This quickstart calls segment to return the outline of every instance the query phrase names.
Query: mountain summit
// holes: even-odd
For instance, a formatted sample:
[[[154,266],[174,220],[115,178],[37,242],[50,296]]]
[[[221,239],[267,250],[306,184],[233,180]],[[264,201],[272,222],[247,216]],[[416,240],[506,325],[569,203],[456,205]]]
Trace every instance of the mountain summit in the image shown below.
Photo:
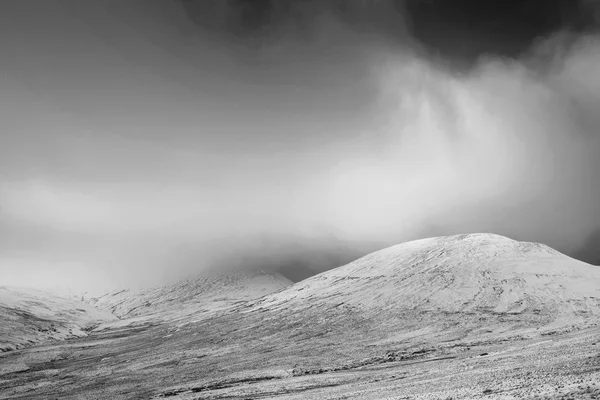
[[[404,243],[375,252],[344,266],[320,274],[259,300],[253,307],[283,310],[297,316],[304,313],[329,321],[332,327],[350,317],[371,321],[368,325],[379,331],[422,329],[444,330],[454,326],[467,331],[488,324],[511,323],[515,326],[528,327],[546,325],[553,323],[569,323],[600,315],[600,268],[575,260],[543,244],[522,242],[493,234],[470,234],[425,239]]]

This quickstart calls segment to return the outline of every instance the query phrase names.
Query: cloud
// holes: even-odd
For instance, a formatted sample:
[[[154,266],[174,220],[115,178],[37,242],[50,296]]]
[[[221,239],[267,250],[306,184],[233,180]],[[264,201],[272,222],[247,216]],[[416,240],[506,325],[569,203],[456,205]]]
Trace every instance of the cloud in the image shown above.
[[[260,46],[247,46],[249,38],[223,38],[216,27],[210,35],[186,36],[173,29],[147,34],[153,20],[136,21],[136,34],[121,43],[104,30],[85,43],[89,45],[109,36],[115,49],[102,46],[111,59],[109,79],[94,82],[108,67],[78,69],[80,75],[65,74],[63,67],[75,56],[47,58],[43,69],[16,56],[11,61],[29,67],[7,72],[13,100],[2,116],[12,127],[0,140],[2,171],[0,178],[0,267],[11,279],[39,284],[53,279],[61,285],[77,270],[81,286],[107,285],[130,286],[156,284],[206,269],[234,265],[242,267],[328,269],[381,247],[421,237],[469,232],[493,232],[524,240],[544,242],[564,252],[591,255],[585,250],[600,227],[600,191],[596,175],[599,170],[600,84],[595,70],[600,60],[598,37],[561,33],[540,41],[523,56],[481,55],[469,68],[457,70],[423,52],[423,44],[411,38],[405,26],[378,31],[373,21],[388,17],[404,20],[401,8],[388,13],[378,8],[358,25],[347,22],[361,15],[305,11],[311,27],[305,32],[281,18],[284,35],[255,39]],[[159,73],[140,79],[139,68],[146,62]],[[141,52],[138,40],[152,37],[153,51]],[[107,29],[99,15],[90,29]],[[127,54],[134,62],[127,63],[115,55]]]
[[[520,238],[546,242],[565,251],[576,251],[600,223],[599,190],[592,182],[599,166],[599,148],[597,107],[600,90],[591,70],[599,63],[600,44],[593,38],[583,38],[545,72],[531,69],[523,62],[492,59],[484,60],[469,74],[458,76],[417,58],[391,57],[380,76],[384,95],[383,122],[358,148],[368,148],[371,141],[379,142],[381,151],[349,157],[331,174],[330,197],[336,205],[337,223],[348,236],[359,241],[361,237],[402,240],[419,236],[427,226],[429,232],[492,231]]]
[[[95,198],[89,194],[60,189],[42,181],[22,182],[10,184],[4,184],[0,190],[0,206],[3,212],[19,220],[29,223],[69,230],[82,231],[114,228],[111,224],[117,219],[112,205]]]

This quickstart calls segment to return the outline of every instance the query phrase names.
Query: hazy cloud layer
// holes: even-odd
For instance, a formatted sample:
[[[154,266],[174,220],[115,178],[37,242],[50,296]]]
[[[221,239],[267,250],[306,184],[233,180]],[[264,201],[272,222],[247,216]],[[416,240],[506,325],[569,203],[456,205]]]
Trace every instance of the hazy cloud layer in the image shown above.
[[[17,1],[0,5],[0,44],[2,93],[0,155],[0,284],[62,285],[93,289],[154,284],[207,268],[228,265],[326,269],[383,246],[426,236],[471,232],[493,232],[524,240],[543,242],[570,254],[584,254],[588,261],[598,260],[593,240],[600,228],[599,141],[600,111],[600,43],[594,33],[567,33],[556,25],[554,34],[507,53],[501,43],[488,52],[470,53],[458,64],[443,54],[435,58],[430,44],[413,35],[404,2],[386,2],[383,9],[358,1],[343,9],[344,2],[304,3],[294,8],[250,14],[242,25],[239,2],[38,2],[36,7]],[[224,24],[212,25],[197,15],[219,15]]]

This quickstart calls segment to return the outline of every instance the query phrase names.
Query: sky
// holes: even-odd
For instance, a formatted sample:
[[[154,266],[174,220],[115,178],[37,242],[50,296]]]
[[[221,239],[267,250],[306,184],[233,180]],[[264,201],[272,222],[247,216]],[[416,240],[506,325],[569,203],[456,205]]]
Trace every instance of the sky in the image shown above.
[[[57,1],[5,0],[0,7],[0,284],[96,292],[117,287],[144,287],[227,266],[274,269],[296,279],[343,264],[378,248],[425,237],[473,232],[492,232],[520,240],[542,242],[586,262],[600,264],[600,97],[598,7],[595,1],[408,0],[404,1],[328,0],[277,1],[205,0]]]

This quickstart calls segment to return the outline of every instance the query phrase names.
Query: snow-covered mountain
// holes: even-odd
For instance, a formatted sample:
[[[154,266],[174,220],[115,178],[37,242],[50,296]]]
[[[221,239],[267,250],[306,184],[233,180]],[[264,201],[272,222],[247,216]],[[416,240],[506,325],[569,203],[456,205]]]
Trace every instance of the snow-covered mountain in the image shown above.
[[[280,290],[292,284],[288,279],[277,273],[271,273],[263,271],[243,271],[225,271],[221,273],[212,273],[182,280],[172,284],[136,291],[126,289],[113,291],[99,297],[88,299],[88,303],[100,309],[109,311],[122,319],[159,314],[167,319],[183,314],[217,310],[227,308],[240,302],[257,298]]]
[[[600,316],[600,268],[578,261],[542,244],[520,242],[495,234],[470,234],[419,240],[398,245],[375,252],[346,265],[320,274],[300,282],[280,292],[269,295],[257,301],[248,311],[260,309],[277,311],[282,321],[288,314],[290,320],[323,321],[323,327],[332,332],[356,318],[356,330],[371,329],[386,335],[401,331],[441,332],[453,328],[467,332],[484,328],[494,331],[494,326],[534,327],[573,323]]]
[[[0,287],[0,351],[7,351],[17,349],[27,345],[38,343],[46,340],[63,339],[79,336],[85,336],[87,332],[102,323],[111,321],[117,318],[107,311],[96,309],[88,304],[72,299],[63,298],[46,292],[28,288]]]

